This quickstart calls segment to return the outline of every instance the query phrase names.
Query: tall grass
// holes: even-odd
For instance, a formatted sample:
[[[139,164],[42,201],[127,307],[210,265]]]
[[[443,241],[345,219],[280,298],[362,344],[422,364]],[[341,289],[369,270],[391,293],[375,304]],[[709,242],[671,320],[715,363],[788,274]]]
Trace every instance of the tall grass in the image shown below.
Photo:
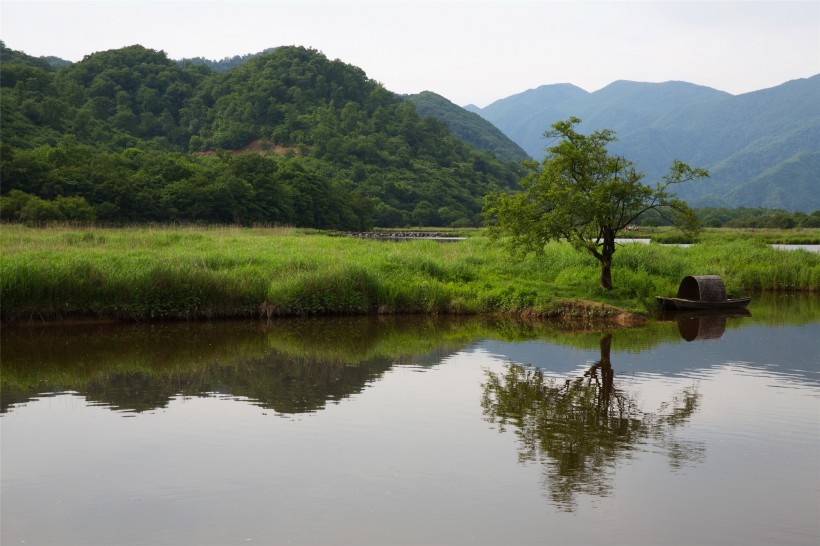
[[[608,292],[598,288],[599,265],[593,258],[562,243],[551,243],[542,255],[514,260],[499,246],[479,234],[459,243],[440,243],[424,240],[390,242],[358,239],[284,229],[205,228],[37,229],[4,224],[0,230],[0,311],[4,320],[81,315],[133,319],[393,313],[513,313],[554,314],[566,299],[583,299],[603,302],[645,313],[655,308],[654,295],[674,295],[681,277],[688,274],[719,274],[725,279],[729,292],[820,290],[820,256],[803,251],[779,251],[754,241],[706,242],[689,249],[625,243],[615,254],[613,271],[614,291]]]

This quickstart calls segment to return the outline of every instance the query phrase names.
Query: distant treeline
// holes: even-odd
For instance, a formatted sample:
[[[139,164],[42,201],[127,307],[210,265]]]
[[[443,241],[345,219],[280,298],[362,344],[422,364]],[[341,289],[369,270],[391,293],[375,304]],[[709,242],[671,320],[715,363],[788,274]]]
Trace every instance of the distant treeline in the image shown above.
[[[804,228],[820,228],[820,210],[816,210],[808,214],[799,211],[793,212],[777,209],[755,208],[701,208],[693,209],[704,227],[759,228],[777,228],[781,229]],[[640,219],[640,226],[665,226],[672,225],[671,218],[667,218],[656,211],[652,211]]]
[[[2,126],[0,169],[3,220],[36,223],[59,219],[112,223],[175,222],[254,224],[282,224],[329,229],[365,229],[371,226],[480,226],[482,199],[489,191],[514,188],[521,176],[521,166],[477,150],[454,136],[442,122],[418,114],[414,105],[367,78],[361,69],[301,47],[281,47],[267,53],[226,60],[226,66],[212,66],[194,59],[179,64],[160,52],[136,46],[91,54],[79,62],[61,66],[10,49],[0,42],[0,79]]]
[[[323,228],[359,230],[368,228],[373,212],[372,202],[361,193],[333,179],[327,164],[310,157],[223,153],[211,156],[151,151],[129,148],[121,152],[100,152],[69,137],[56,145],[14,150],[3,169],[4,193],[0,199],[0,218],[34,225],[60,221],[96,222],[103,224],[158,222],[206,223],[247,225],[258,224],[277,224]]]
[[[238,55],[231,57],[226,57],[220,60],[212,60],[201,57],[186,58],[176,61],[178,65],[183,67],[189,64],[200,65],[204,65],[218,72],[225,72],[240,65],[248,60],[261,54],[272,52],[276,48],[267,48],[261,52],[255,53],[250,53],[243,55]]]

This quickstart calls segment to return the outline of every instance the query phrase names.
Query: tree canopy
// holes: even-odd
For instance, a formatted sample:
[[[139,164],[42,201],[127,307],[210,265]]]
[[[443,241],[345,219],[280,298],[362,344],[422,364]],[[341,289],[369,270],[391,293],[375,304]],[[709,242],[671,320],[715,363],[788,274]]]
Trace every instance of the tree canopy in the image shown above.
[[[487,196],[484,210],[492,235],[496,237],[508,236],[511,247],[538,252],[551,240],[565,239],[579,249],[589,252],[601,263],[601,288],[612,289],[611,266],[616,247],[615,237],[649,210],[665,210],[671,212],[677,226],[686,231],[695,232],[699,229],[697,218],[686,204],[669,191],[671,185],[708,176],[705,170],[691,167],[680,161],[674,161],[667,175],[652,187],[642,183],[643,175],[625,158],[607,153],[607,145],[615,140],[614,131],[603,129],[584,135],[574,129],[581,120],[573,117],[556,123],[544,135],[558,142],[548,149],[548,154],[540,165],[530,163],[531,172],[521,181],[522,193],[493,192]]]

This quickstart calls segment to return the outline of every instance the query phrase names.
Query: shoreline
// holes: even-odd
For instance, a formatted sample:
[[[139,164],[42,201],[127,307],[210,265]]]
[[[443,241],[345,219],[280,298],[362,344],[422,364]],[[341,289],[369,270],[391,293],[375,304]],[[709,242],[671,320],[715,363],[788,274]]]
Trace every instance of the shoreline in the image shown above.
[[[284,315],[268,316],[261,310],[255,315],[240,313],[208,317],[202,316],[184,317],[180,316],[144,317],[111,317],[92,314],[69,314],[62,316],[32,312],[30,318],[0,319],[0,329],[11,327],[68,326],[151,323],[212,322],[244,320],[266,322],[278,319],[331,318],[400,316],[423,317],[459,316],[480,317],[500,317],[524,321],[562,322],[567,324],[580,323],[587,324],[591,322],[624,328],[643,326],[650,319],[644,315],[604,303],[587,300],[561,300],[551,309],[526,309],[510,313],[496,312],[462,313],[440,312],[433,313],[413,312],[330,313],[305,315]]]

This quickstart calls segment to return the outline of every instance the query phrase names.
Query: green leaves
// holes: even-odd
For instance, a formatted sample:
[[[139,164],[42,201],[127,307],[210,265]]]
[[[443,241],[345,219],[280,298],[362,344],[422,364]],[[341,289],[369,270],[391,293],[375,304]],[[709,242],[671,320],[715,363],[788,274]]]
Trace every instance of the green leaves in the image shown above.
[[[532,168],[531,173],[521,182],[522,192],[515,194],[492,193],[485,201],[484,213],[490,224],[490,234],[497,238],[507,235],[510,246],[527,251],[539,251],[550,240],[567,239],[575,248],[587,251],[600,261],[602,266],[601,286],[607,289],[612,287],[609,273],[617,235],[649,210],[663,208],[670,210],[676,219],[676,225],[691,235],[699,230],[697,218],[684,202],[676,199],[667,189],[670,185],[708,176],[707,171],[674,161],[667,176],[653,188],[642,183],[643,174],[637,171],[631,162],[622,157],[609,155],[607,145],[616,140],[614,132],[606,129],[584,135],[575,131],[575,127],[582,120],[572,117],[552,125],[553,130],[545,133],[546,137],[560,140],[550,148],[541,166]]]

